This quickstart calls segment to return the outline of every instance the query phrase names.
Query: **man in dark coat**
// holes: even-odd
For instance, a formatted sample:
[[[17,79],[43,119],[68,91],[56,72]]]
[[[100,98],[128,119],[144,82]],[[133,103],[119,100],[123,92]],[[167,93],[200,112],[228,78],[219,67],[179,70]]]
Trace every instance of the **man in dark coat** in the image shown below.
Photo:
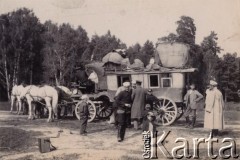
[[[131,112],[131,119],[133,120],[134,124],[134,128],[138,130],[139,129],[138,127],[138,123],[141,119],[142,121],[143,115],[145,104],[145,98],[146,94],[145,90],[141,87],[141,81],[136,81],[136,89],[133,90],[132,94],[132,98],[133,102]]]
[[[88,106],[87,102],[89,98],[88,97],[87,95],[84,95],[80,98],[82,98],[82,102],[79,107],[80,117],[80,135],[86,135],[87,133],[86,131],[88,118],[89,114]]]
[[[116,98],[117,112],[117,117],[116,117],[118,124],[118,136],[117,134],[118,142],[119,142],[123,141],[125,134],[125,132],[127,124],[127,112],[128,108],[131,108],[131,91],[129,87],[130,87],[130,82],[124,82],[123,85],[125,88],[125,90],[121,91]]]

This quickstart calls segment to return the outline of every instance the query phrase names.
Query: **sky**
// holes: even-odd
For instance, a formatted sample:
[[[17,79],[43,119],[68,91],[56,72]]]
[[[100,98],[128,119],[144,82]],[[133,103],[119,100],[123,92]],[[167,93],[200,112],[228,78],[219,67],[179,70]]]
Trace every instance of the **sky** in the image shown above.
[[[220,56],[228,52],[231,53],[237,52],[240,58],[240,0],[0,0],[0,14],[10,12],[19,8],[25,7],[33,10],[35,14],[43,24],[47,20],[51,20],[56,23],[69,23],[75,28],[80,25],[87,31],[89,37],[95,34],[101,35],[106,34],[108,30],[129,46],[139,42],[142,45],[148,40],[155,42],[161,37],[166,36],[170,33],[176,33],[176,23],[182,15],[189,16],[193,18],[197,29],[196,34],[196,43],[199,44],[202,42],[203,38],[209,35],[211,31],[215,31],[218,35],[218,44],[224,49]]]

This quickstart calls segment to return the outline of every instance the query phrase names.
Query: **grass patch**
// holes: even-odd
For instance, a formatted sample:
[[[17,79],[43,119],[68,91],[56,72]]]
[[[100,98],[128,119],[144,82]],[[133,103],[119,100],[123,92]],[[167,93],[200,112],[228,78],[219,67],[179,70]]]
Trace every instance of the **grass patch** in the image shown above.
[[[4,127],[0,127],[0,146],[1,150],[10,151],[24,151],[32,147],[37,145],[37,141],[35,137],[36,136],[41,135],[41,133],[39,132],[27,131],[20,129],[16,128]]]

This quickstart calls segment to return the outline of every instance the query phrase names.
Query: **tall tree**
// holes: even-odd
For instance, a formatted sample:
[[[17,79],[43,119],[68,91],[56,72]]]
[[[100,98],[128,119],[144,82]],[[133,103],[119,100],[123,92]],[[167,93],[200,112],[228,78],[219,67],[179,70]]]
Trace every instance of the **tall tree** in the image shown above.
[[[237,54],[236,53],[232,54],[228,53],[224,55],[223,56],[223,60],[221,60],[221,64],[218,69],[220,70],[217,76],[219,80],[221,88],[224,90],[225,96],[225,100],[226,102],[229,97],[233,98],[234,97],[234,93],[236,93],[238,89],[238,86],[240,82],[239,80],[240,80],[239,70],[237,66],[238,66]]]
[[[40,52],[42,46],[41,43],[41,36],[40,36],[43,31],[42,25],[32,11],[25,8],[22,8],[17,10],[1,16],[3,20],[1,30],[3,36],[1,38],[1,51],[2,57],[1,61],[3,62],[1,66],[5,73],[5,87],[8,93],[11,89],[11,86],[13,86],[21,81],[25,79],[29,82],[33,79],[34,75],[33,74],[34,67],[33,63],[34,59]],[[34,73],[37,74],[39,73]]]
[[[44,38],[46,42],[43,52],[45,57],[44,60],[44,64],[45,68],[44,73],[46,81],[51,81],[51,83],[55,83],[58,85],[66,85],[67,82],[69,82],[72,76],[74,68],[78,62],[80,62],[83,53],[88,46],[88,37],[86,31],[82,27],[78,27],[75,31],[69,24],[63,24],[58,26],[50,21],[45,22],[46,33],[44,34]]]
[[[178,25],[176,30],[178,34],[178,42],[182,42],[190,45],[194,45],[195,43],[195,39],[196,29],[193,18],[186,16],[181,16],[180,20],[176,22],[177,24]]]
[[[154,47],[153,42],[152,42],[148,40],[144,43],[144,44],[142,48],[141,49],[142,59],[141,59],[143,62],[145,66],[149,64],[149,62],[150,58],[154,57],[154,51],[155,51]]]
[[[126,47],[126,45],[125,44],[121,42],[121,40],[117,38],[108,31],[105,35],[100,36],[96,35],[93,36],[87,50],[84,53],[84,57],[86,57],[88,59],[96,61],[101,61],[104,56],[108,53],[112,51],[113,49],[117,49],[120,48],[125,49]]]
[[[217,70],[219,62],[219,58],[217,54],[220,53],[221,49],[220,46],[218,46],[217,42],[218,38],[216,33],[213,31],[212,31],[209,36],[205,37],[202,43],[201,42],[201,46],[203,53],[203,62],[205,73],[205,80],[204,84],[207,85],[207,84],[211,78],[212,77],[216,77],[218,73],[217,74]]]

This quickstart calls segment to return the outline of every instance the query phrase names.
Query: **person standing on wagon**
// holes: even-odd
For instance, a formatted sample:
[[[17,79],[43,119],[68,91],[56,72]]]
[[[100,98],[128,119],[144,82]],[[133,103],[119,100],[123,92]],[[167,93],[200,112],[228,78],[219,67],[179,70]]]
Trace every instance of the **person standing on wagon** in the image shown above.
[[[136,81],[136,89],[133,90],[132,94],[132,98],[133,102],[131,112],[131,119],[133,120],[134,126],[134,127],[137,131],[139,128],[138,124],[141,119],[142,121],[143,115],[145,104],[146,93],[145,89],[142,88],[141,85],[142,82],[140,81]]]
[[[209,89],[206,90],[205,110],[204,124],[204,128],[213,130],[212,131],[212,136],[217,136],[219,130],[223,130],[224,128],[224,119],[223,115],[224,103],[222,94],[217,88],[217,82],[213,80],[210,81]]]
[[[125,90],[121,91],[116,98],[117,112],[116,118],[118,125],[118,135],[117,133],[118,142],[122,142],[124,140],[125,132],[127,125],[127,112],[128,108],[131,108],[131,104],[132,102],[131,97],[130,82],[124,82],[123,85],[125,88]]]
[[[193,129],[196,121],[196,110],[198,105],[197,104],[203,97],[204,96],[195,89],[195,85],[193,82],[190,86],[190,89],[189,89],[184,97],[184,100],[187,108],[184,114],[184,116],[186,119],[186,128],[191,127],[189,128]]]
[[[82,95],[81,100],[82,98],[82,102],[79,107],[80,121],[80,135],[85,135],[87,134],[86,127],[87,129],[87,124],[89,113],[87,101],[89,100],[89,97],[86,95]]]

